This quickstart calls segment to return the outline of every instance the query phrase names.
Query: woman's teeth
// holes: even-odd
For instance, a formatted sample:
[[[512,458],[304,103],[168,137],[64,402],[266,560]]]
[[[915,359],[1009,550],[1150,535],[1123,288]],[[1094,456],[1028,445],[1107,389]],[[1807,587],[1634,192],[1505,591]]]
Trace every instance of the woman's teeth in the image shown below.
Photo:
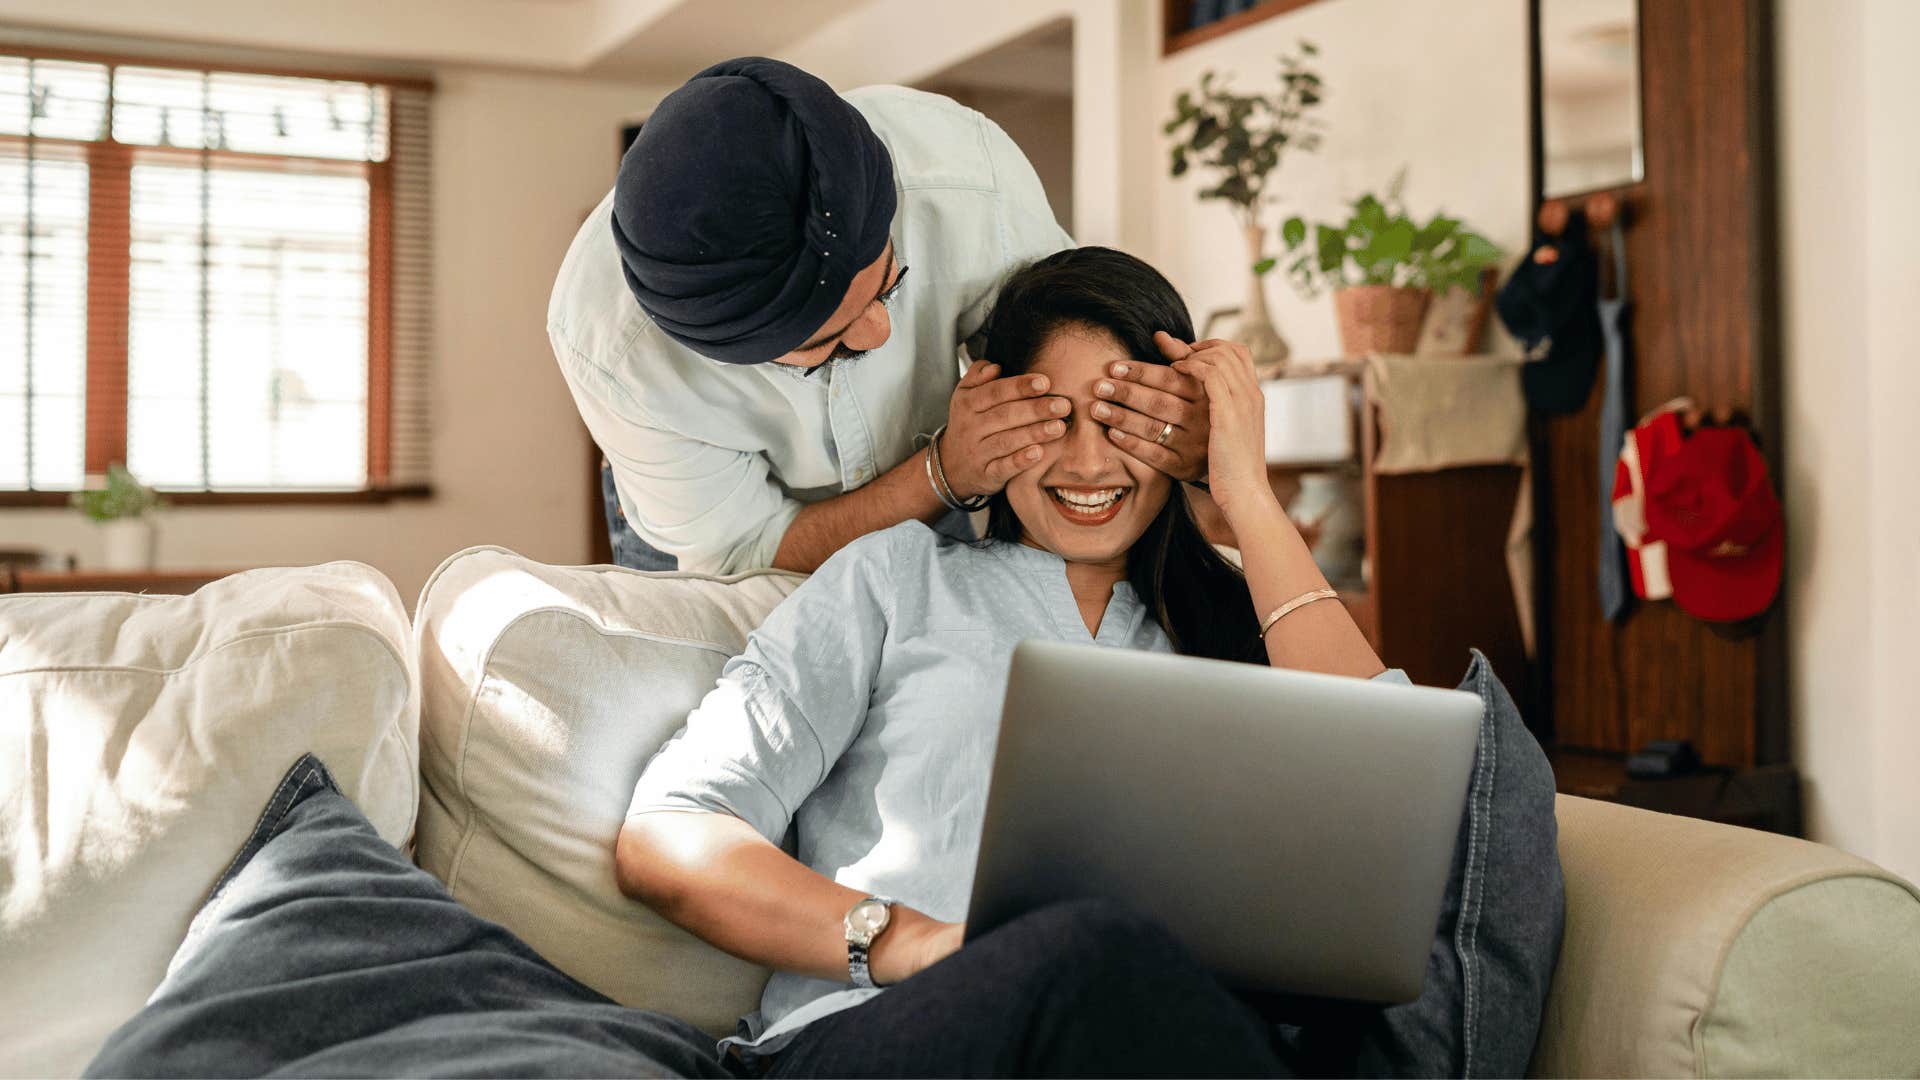
[[[1105,511],[1125,495],[1127,489],[1121,488],[1106,489],[1101,491],[1072,491],[1056,488],[1048,488],[1049,492],[1055,500],[1078,512],[1089,514],[1097,514]]]

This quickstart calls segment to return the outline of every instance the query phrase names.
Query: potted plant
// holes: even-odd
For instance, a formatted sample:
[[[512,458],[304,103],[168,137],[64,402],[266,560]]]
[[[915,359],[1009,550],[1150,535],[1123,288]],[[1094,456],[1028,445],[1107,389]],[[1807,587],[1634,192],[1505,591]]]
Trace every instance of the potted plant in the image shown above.
[[[1296,216],[1285,222],[1280,233],[1290,260],[1285,270],[1298,291],[1309,298],[1332,289],[1343,350],[1349,357],[1377,353],[1411,353],[1417,346],[1424,314],[1433,294],[1457,287],[1480,293],[1483,271],[1500,263],[1502,249],[1458,220],[1439,212],[1422,225],[1408,216],[1400,196],[1402,177],[1396,178],[1384,200],[1368,193],[1353,201],[1351,215],[1342,223],[1314,223],[1310,243],[1308,223]]]
[[[1210,70],[1204,73],[1197,91],[1182,90],[1173,101],[1175,115],[1164,124],[1163,134],[1176,137],[1171,149],[1170,175],[1178,178],[1197,165],[1212,171],[1212,182],[1200,190],[1198,198],[1225,200],[1239,219],[1247,246],[1250,280],[1248,299],[1236,337],[1251,349],[1257,363],[1268,364],[1285,360],[1289,348],[1273,325],[1265,302],[1262,277],[1276,262],[1264,252],[1265,232],[1259,216],[1271,179],[1288,149],[1312,152],[1320,145],[1321,126],[1315,112],[1323,94],[1320,76],[1305,66],[1318,51],[1312,43],[1302,40],[1296,54],[1281,54],[1278,92],[1266,94],[1235,94]]]
[[[155,491],[143,485],[120,463],[109,466],[104,485],[75,493],[71,503],[101,528],[104,545],[104,568],[111,570],[144,570],[153,567],[155,547],[155,529],[147,514],[165,505]]]

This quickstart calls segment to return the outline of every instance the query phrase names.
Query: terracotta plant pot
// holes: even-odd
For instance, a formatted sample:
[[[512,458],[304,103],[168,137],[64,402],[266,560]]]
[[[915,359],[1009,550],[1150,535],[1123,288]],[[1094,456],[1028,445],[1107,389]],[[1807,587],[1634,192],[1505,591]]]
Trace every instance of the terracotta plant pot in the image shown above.
[[[1417,349],[1424,315],[1431,298],[1430,290],[1379,285],[1345,287],[1333,293],[1343,353],[1350,358],[1374,354],[1411,354]]]

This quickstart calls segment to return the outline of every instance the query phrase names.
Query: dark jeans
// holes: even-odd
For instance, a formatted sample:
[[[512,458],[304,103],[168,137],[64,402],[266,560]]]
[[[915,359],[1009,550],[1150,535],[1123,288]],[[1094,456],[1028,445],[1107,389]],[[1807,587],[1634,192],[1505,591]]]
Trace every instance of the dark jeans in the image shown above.
[[[614,564],[619,566],[646,571],[670,571],[678,569],[677,558],[654,548],[641,539],[627,521],[621,507],[610,464],[603,458],[600,466],[603,503]]]
[[[767,1063],[770,1077],[975,1076],[1288,1076],[1296,1073],[1278,1055],[1269,1024],[1229,992],[1161,925],[1106,901],[1075,901],[1038,909],[970,942],[961,951],[855,1008],[839,1012],[809,1025]]]

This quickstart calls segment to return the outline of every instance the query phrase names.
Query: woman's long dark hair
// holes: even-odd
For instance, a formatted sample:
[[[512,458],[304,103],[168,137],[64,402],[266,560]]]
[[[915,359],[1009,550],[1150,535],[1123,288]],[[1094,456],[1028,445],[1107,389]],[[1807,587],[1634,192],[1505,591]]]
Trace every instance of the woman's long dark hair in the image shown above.
[[[1109,332],[1137,363],[1161,365],[1168,363],[1152,339],[1162,329],[1184,342],[1194,340],[1190,315],[1174,287],[1150,265],[1118,250],[1094,246],[1064,250],[1017,271],[1003,287],[987,326],[987,359],[1001,366],[1002,377],[1025,372],[1055,332],[1079,325]],[[1165,505],[1127,554],[1127,578],[1139,597],[1149,606],[1177,653],[1266,664],[1266,657],[1244,576],[1203,538],[1188,509],[1182,486],[1176,481]],[[987,533],[990,540],[1019,543],[1023,528],[1004,490],[991,500]]]

